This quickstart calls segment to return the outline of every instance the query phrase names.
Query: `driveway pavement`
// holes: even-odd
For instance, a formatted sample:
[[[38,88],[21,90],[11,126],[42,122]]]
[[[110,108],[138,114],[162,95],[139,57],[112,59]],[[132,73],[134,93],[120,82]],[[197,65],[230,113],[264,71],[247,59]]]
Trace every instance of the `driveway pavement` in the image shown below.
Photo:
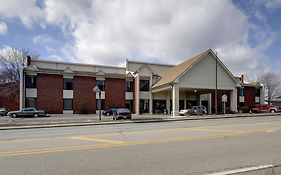
[[[267,116],[276,115],[280,115],[280,113],[270,114],[263,113],[265,114],[238,114],[216,115],[209,115],[187,116],[179,116],[173,117],[170,115],[133,115],[131,120],[117,120],[119,121],[112,120],[112,117],[102,116],[101,121],[99,121],[97,114],[52,114],[46,117],[30,118],[12,118],[8,116],[0,117],[0,130],[13,129],[22,129],[38,127],[55,127],[62,126],[60,127],[75,126],[95,125],[116,124],[133,123],[156,122],[178,121],[183,120],[196,120],[211,119],[226,118],[249,117]]]

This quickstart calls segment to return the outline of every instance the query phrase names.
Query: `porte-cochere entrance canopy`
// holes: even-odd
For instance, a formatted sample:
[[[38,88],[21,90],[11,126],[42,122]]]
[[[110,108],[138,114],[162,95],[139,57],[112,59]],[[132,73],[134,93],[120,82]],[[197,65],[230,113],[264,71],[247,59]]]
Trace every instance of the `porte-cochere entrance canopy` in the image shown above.
[[[211,113],[212,105],[213,98],[211,94],[215,91],[216,87],[220,93],[224,93],[228,95],[228,103],[230,106],[230,110],[237,112],[237,88],[242,86],[239,82],[214,53],[211,49],[210,49],[182,63],[168,69],[160,74],[160,80],[154,84],[151,88],[153,98],[161,94],[166,94],[167,108],[168,110],[171,106],[171,111],[174,116],[178,114],[180,108],[186,108],[189,102],[193,102],[196,101],[198,105],[204,102],[206,107],[209,109],[209,113]],[[216,75],[217,77],[217,84],[216,81]],[[218,101],[222,101],[219,98]],[[181,101],[184,104],[180,104]]]

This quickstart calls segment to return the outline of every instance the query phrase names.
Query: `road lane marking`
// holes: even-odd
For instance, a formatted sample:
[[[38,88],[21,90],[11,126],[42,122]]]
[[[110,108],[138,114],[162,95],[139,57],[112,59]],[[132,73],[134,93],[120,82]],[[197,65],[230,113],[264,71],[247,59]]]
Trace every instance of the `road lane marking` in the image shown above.
[[[222,172],[207,174],[208,175],[228,175],[242,173],[253,171],[264,169],[272,168],[275,166],[273,165],[262,165],[260,166],[252,167],[244,168],[233,170],[226,171]]]
[[[90,141],[101,142],[110,143],[114,144],[125,143],[124,141],[113,140],[99,139],[95,138],[83,137],[68,137],[68,138],[76,140],[81,140]]]
[[[203,131],[216,132],[238,132],[236,133],[245,132],[249,132],[245,130],[230,130],[216,129],[211,129],[197,128],[187,128],[183,130],[199,131]]]
[[[230,133],[226,134],[222,134],[208,135],[197,137],[188,137],[168,138],[160,139],[148,140],[134,141],[130,142],[118,143],[95,144],[87,145],[74,146],[62,147],[57,147],[42,149],[24,150],[14,151],[4,152],[0,152],[0,157],[16,156],[25,155],[30,155],[48,153],[62,152],[71,151],[85,150],[101,148],[107,148],[125,146],[131,146],[149,144],[165,143],[172,142],[184,141],[201,140],[211,139],[218,138],[222,138],[226,136],[231,137],[240,136],[238,135],[243,135],[246,133],[236,133],[228,134]]]

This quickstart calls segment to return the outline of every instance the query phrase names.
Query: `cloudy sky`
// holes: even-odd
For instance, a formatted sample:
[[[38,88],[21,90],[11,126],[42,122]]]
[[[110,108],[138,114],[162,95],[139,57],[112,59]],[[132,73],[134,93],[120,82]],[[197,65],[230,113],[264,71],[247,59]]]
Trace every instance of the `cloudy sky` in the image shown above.
[[[217,52],[219,57],[235,75],[245,74],[250,80],[265,71],[274,71],[281,74],[281,0],[156,0],[44,0],[1,0],[0,7],[0,49],[11,47],[20,49],[25,48],[38,53],[41,59],[88,63],[120,66],[124,65],[125,59],[158,63],[177,64],[186,59],[210,48]]]

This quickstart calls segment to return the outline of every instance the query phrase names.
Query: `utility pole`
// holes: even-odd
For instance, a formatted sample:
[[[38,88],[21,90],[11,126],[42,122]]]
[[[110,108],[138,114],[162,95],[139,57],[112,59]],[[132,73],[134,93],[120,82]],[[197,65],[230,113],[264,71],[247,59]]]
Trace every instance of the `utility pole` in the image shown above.
[[[97,87],[99,86],[95,86],[92,90],[97,94],[98,92],[99,99],[98,103],[99,113],[99,121],[101,121],[101,92],[99,88]]]
[[[101,91],[98,92],[99,98],[99,121],[101,121]]]
[[[215,82],[215,112],[216,116],[218,111],[217,110],[217,82],[218,84],[217,80],[218,82],[217,75],[217,64],[218,60],[217,55],[217,51],[215,55],[216,55],[216,69],[215,67],[216,71]]]

